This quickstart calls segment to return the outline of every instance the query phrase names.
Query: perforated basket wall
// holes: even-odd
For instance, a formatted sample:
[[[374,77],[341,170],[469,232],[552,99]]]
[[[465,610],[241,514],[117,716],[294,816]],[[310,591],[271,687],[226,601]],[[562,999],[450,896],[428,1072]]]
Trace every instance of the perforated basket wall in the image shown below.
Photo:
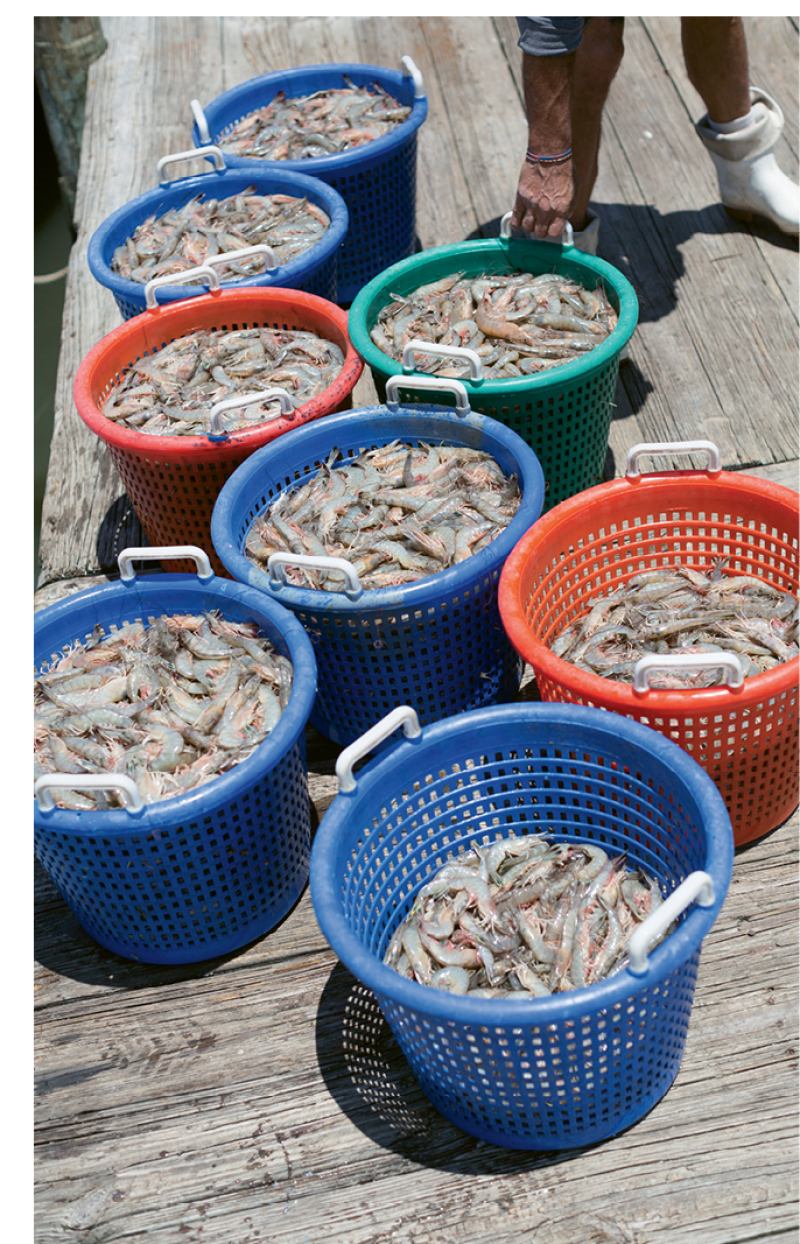
[[[127,320],[146,311],[145,285],[119,276],[111,267],[114,253],[148,217],[179,209],[200,193],[205,200],[226,198],[242,193],[250,187],[259,195],[287,194],[299,199],[305,197],[328,215],[330,226],[320,240],[302,254],[270,271],[250,277],[232,279],[219,276],[223,289],[260,287],[296,289],[338,303],[338,259],[348,226],[348,212],[343,199],[335,189],[299,172],[280,173],[263,167],[252,172],[230,168],[171,181],[139,196],[110,215],[93,234],[87,250],[87,261],[95,279],[112,293],[123,318]],[[165,305],[197,296],[198,287],[177,284],[158,287],[156,294],[157,303]]]
[[[377,348],[369,335],[381,310],[399,296],[458,272],[474,277],[489,272],[520,270],[538,274],[552,270],[593,290],[600,280],[619,316],[616,329],[603,343],[582,357],[534,376],[501,380],[462,378],[472,408],[510,428],[536,453],[545,475],[544,513],[564,499],[602,481],[621,352],[633,332],[639,315],[635,292],[623,274],[601,259],[553,243],[497,238],[433,248],[400,263],[375,277],[358,295],[350,308],[349,331],[355,348],[370,369],[381,401],[385,399],[386,381],[390,376],[404,376],[402,396],[409,403],[428,400],[424,391],[415,388],[415,375]]]
[[[205,585],[191,575],[153,575],[104,586],[68,598],[35,615],[35,667],[41,671],[64,646],[89,637],[98,622],[107,632],[127,621],[152,619],[168,612],[195,613],[217,608],[228,620],[255,621],[279,651],[292,661],[294,673],[291,698],[276,728],[246,761],[190,793],[146,805],[143,811],[75,812],[57,808],[49,812],[34,804],[34,848],[37,857],[86,932],[105,948],[130,959],[153,963],[189,963],[225,954],[270,931],[291,908],[307,883],[311,832],[304,732],[315,693],[315,662],[310,643],[298,622],[279,606],[240,584],[213,578]]]
[[[338,795],[326,813],[312,848],[311,895],[320,928],[346,967],[374,993],[392,1031],[426,1095],[447,1120],[477,1138],[503,1147],[548,1150],[588,1145],[614,1135],[642,1117],[666,1092],[679,1070],[689,1023],[702,940],[713,924],[730,882],[733,849],[728,816],[714,784],[678,747],[636,723],[617,720],[592,708],[547,704],[486,708],[424,728],[421,738],[403,741],[356,774],[356,790]],[[592,986],[529,1001],[485,1000],[453,995],[407,980],[382,963],[391,935],[408,913],[419,890],[446,862],[478,844],[530,833],[548,833],[558,840],[598,843],[611,855],[624,852],[630,866],[639,865],[657,879],[666,897],[693,870],[703,869],[713,878],[715,900],[712,908],[688,907],[675,931],[649,955],[645,974],[635,977],[628,969]]]
[[[210,528],[213,507],[222,487],[241,463],[260,447],[294,429],[352,405],[352,392],[363,367],[348,338],[346,313],[328,301],[297,291],[250,288],[215,292],[148,311],[109,333],[83,359],[76,374],[73,391],[78,413],[94,433],[105,442],[148,541],[154,547],[194,544],[208,553],[217,575],[228,575],[213,549]],[[103,402],[133,363],[173,340],[199,330],[240,329],[253,326],[313,332],[337,345],[346,356],[340,373],[323,392],[286,415],[216,440],[207,435],[157,437],[118,425],[102,414]],[[193,562],[167,562],[167,568],[193,571]]]
[[[540,520],[520,541],[505,564],[500,586],[500,613],[514,648],[532,665],[542,699],[594,705],[640,721],[678,743],[711,775],[726,802],[737,846],[761,836],[783,822],[798,804],[798,658],[746,680],[743,686],[673,691],[652,688],[644,692],[581,670],[552,654],[548,644],[595,599],[642,571],[681,564],[707,572],[723,557],[725,575],[751,575],[786,591],[798,593],[798,496],[791,490],[755,477],[723,472],[715,476],[698,471],[647,475],[613,481],[567,501]]]
[[[327,419],[261,451],[235,473],[222,489],[212,517],[212,536],[217,554],[233,577],[265,592],[289,608],[305,627],[314,646],[318,667],[318,692],[311,721],[322,734],[343,745],[359,737],[399,702],[412,704],[424,722],[476,707],[513,698],[518,690],[523,667],[506,636],[497,610],[497,588],[502,562],[519,537],[539,515],[542,496],[542,474],[535,456],[515,435],[493,421],[477,416],[462,417],[431,407],[390,413],[385,407],[369,407]],[[277,583],[245,556],[245,541],[253,520],[267,510],[279,493],[300,484],[317,473],[335,447],[346,459],[396,439],[411,443],[467,445],[490,453],[507,474],[517,474],[523,495],[519,511],[505,531],[484,550],[438,574],[401,587],[367,591],[352,600],[343,592],[314,591]]]
[[[312,159],[271,161],[224,154],[231,167],[244,170],[263,169],[297,171],[311,175],[335,189],[344,198],[349,214],[349,227],[338,256],[338,300],[348,304],[364,285],[385,268],[415,252],[417,132],[427,114],[427,96],[415,97],[413,79],[399,72],[372,65],[355,63],[313,65],[261,75],[223,93],[203,108],[212,142],[217,142],[245,115],[268,104],[281,89],[289,97],[305,96],[324,89],[342,89],[345,77],[358,86],[376,83],[404,105],[413,107],[408,118],[385,136],[341,154]],[[196,123],[192,132],[195,145],[203,145]]]

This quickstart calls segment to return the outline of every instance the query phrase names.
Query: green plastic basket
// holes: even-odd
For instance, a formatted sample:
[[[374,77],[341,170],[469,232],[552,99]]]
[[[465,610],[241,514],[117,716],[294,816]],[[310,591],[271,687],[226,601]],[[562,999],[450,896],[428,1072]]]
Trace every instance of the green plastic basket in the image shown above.
[[[471,376],[463,379],[472,409],[511,428],[533,449],[541,464],[547,484],[543,512],[575,494],[602,482],[620,355],[634,331],[638,317],[638,302],[634,289],[624,275],[607,262],[578,250],[574,245],[518,239],[506,235],[495,239],[486,239],[433,248],[387,268],[360,291],[350,307],[348,329],[352,344],[372,373],[381,403],[385,401],[385,383],[390,376],[407,376],[409,386],[402,385],[404,404],[430,401],[430,393],[414,390],[415,372],[377,349],[369,335],[381,309],[396,298],[458,271],[474,277],[486,271],[526,270],[536,275],[552,271],[593,289],[601,279],[618,316],[618,325],[606,340],[585,356],[530,377],[493,380]]]

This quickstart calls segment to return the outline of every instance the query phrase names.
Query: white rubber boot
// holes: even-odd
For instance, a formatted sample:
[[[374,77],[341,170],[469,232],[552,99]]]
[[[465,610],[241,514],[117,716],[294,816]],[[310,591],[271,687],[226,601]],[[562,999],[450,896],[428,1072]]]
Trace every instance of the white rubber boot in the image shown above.
[[[600,220],[599,216],[589,208],[586,213],[590,221],[582,231],[573,230],[572,242],[575,247],[585,253],[597,256]]]
[[[721,201],[732,217],[749,221],[755,215],[765,217],[785,233],[795,235],[800,232],[800,188],[779,169],[772,148],[783,130],[784,116],[776,101],[760,88],[750,87],[751,99],[757,119],[745,129],[729,133],[718,133],[710,127],[707,113],[696,125],[696,130],[710,154],[716,168]]]

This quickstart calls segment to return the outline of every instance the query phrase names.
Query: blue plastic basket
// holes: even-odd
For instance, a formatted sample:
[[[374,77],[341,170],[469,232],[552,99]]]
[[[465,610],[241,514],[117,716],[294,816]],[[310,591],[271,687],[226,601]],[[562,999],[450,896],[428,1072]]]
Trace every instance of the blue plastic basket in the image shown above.
[[[306,763],[305,728],[315,693],[316,661],[306,634],[290,613],[255,591],[213,576],[204,581],[190,574],[147,575],[91,589],[49,607],[36,616],[34,638],[35,668],[41,671],[68,644],[87,638],[99,622],[106,631],[127,621],[154,618],[165,613],[219,610],[228,620],[253,621],[295,668],[291,696],[277,726],[248,759],[191,792],[145,806],[141,811],[79,812],[56,808],[46,811],[34,800],[34,843],[36,856],[86,932],[105,948],[125,957],[151,963],[189,963],[225,954],[270,931],[291,908],[307,883],[311,840],[310,810]]]
[[[506,1148],[554,1150],[588,1145],[611,1137],[639,1119],[664,1095],[678,1073],[687,1034],[702,941],[716,919],[731,878],[734,841],[726,808],[713,782],[681,748],[649,728],[597,709],[569,705],[535,704],[487,708],[427,727],[417,738],[404,740],[357,772],[349,793],[341,786],[314,839],[310,883],[315,915],[328,942],[350,972],[372,991],[424,1092],[443,1116],[470,1135]],[[694,872],[708,873],[713,891],[711,906],[689,905],[677,929],[649,954],[642,973],[626,969],[589,987],[523,1002],[456,996],[410,981],[382,963],[389,942],[423,884],[448,860],[479,844],[528,833],[548,833],[558,840],[594,843],[656,877],[666,898]]]
[[[321,239],[301,255],[282,265],[251,277],[220,280],[223,289],[259,286],[291,288],[314,294],[336,304],[339,299],[338,282],[338,259],[348,228],[348,212],[342,196],[334,189],[307,175],[273,166],[247,170],[230,167],[168,182],[133,199],[106,218],[90,239],[87,255],[90,270],[99,283],[110,290],[124,319],[129,319],[145,310],[145,285],[116,275],[110,267],[114,252],[147,219],[181,207],[201,192],[206,199],[225,198],[241,193],[252,185],[258,195],[285,194],[308,199],[330,217],[330,226]],[[195,297],[208,290],[209,286],[178,284],[160,286],[156,296],[159,304]]]
[[[498,615],[497,590],[504,559],[541,512],[544,487],[541,469],[535,455],[516,434],[486,417],[429,406],[390,409],[383,405],[330,416],[257,451],[224,483],[212,513],[211,532],[216,554],[231,575],[285,605],[304,624],[316,652],[319,689],[310,721],[321,733],[342,746],[356,739],[399,702],[411,704],[425,723],[473,708],[513,699],[518,690],[524,666],[510,644]],[[522,494],[520,508],[508,527],[487,548],[438,574],[398,587],[364,591],[357,595],[295,587],[267,574],[245,556],[245,540],[253,521],[267,510],[278,494],[316,474],[335,447],[347,459],[396,439],[412,443],[465,445],[488,452],[508,475],[517,474]]]
[[[366,283],[388,266],[414,253],[416,241],[416,196],[417,132],[428,112],[427,95],[415,95],[415,80],[410,74],[362,63],[336,63],[305,66],[266,74],[250,80],[219,95],[201,110],[212,142],[216,143],[245,115],[268,104],[281,89],[290,97],[303,96],[323,89],[343,88],[345,75],[357,86],[376,83],[402,104],[413,108],[407,119],[383,137],[341,154],[304,160],[271,161],[240,157],[225,152],[226,162],[232,167],[250,170],[265,169],[309,173],[337,190],[346,202],[350,218],[349,228],[339,256],[338,293],[340,303],[350,302]],[[196,121],[192,136],[197,147],[206,144]]]

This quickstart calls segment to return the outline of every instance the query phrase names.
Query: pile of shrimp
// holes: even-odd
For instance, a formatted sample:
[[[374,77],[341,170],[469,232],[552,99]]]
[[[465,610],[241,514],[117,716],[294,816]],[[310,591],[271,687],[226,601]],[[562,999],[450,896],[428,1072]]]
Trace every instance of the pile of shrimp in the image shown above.
[[[626,965],[626,944],[637,926],[664,901],[657,882],[638,869],[627,867],[624,857],[610,858],[601,847],[589,843],[554,841],[542,834],[507,838],[484,848],[473,842],[469,851],[443,866],[420,890],[407,917],[395,930],[383,961],[403,976],[437,989],[474,998],[524,1000],[588,986],[611,976]],[[668,935],[673,924],[653,945]]]

